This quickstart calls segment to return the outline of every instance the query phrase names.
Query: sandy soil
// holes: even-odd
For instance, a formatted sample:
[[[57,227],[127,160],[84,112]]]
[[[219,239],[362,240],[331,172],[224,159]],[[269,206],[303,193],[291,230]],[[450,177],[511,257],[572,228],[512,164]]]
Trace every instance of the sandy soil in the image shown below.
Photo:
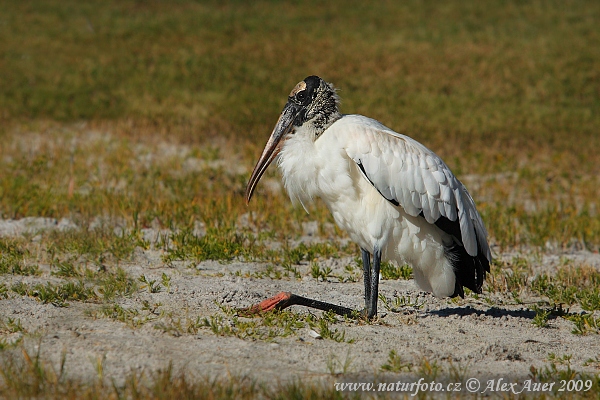
[[[354,308],[364,303],[362,281],[341,283],[335,278],[321,282],[309,276],[307,264],[299,267],[304,279],[257,279],[243,276],[247,273],[265,270],[266,264],[233,262],[229,263],[205,262],[191,268],[183,262],[169,268],[162,262],[160,251],[137,249],[133,260],[122,266],[132,278],[142,275],[159,280],[163,272],[171,276],[171,287],[156,294],[143,289],[132,296],[117,301],[122,307],[142,310],[145,299],[152,304],[159,303],[162,316],[145,312],[150,320],[136,328],[108,318],[95,318],[93,313],[103,305],[75,302],[63,308],[11,293],[7,299],[0,300],[0,319],[19,319],[26,331],[23,344],[32,353],[41,345],[41,356],[58,366],[62,355],[66,352],[66,367],[68,376],[89,379],[98,376],[97,365],[102,362],[104,376],[118,381],[131,371],[157,371],[172,362],[175,369],[199,376],[225,377],[229,375],[250,377],[262,382],[286,381],[290,379],[332,379],[331,371],[341,372],[343,363],[347,362],[346,371],[358,376],[382,375],[381,366],[387,362],[390,350],[394,350],[417,371],[424,358],[437,363],[447,372],[452,365],[466,369],[465,376],[504,376],[527,377],[531,366],[540,367],[548,364],[549,353],[572,355],[571,364],[575,370],[597,373],[594,366],[584,366],[585,361],[600,354],[600,342],[597,335],[580,336],[572,333],[573,323],[562,318],[550,319],[548,328],[537,328],[531,321],[536,314],[524,305],[517,305],[509,294],[489,294],[492,304],[471,298],[457,301],[441,300],[419,291],[413,281],[381,281],[380,292],[387,297],[406,296],[424,305],[420,308],[409,307],[399,312],[386,311],[380,301],[379,319],[370,324],[349,321],[332,324],[331,328],[345,331],[346,339],[354,339],[353,344],[313,338],[307,327],[299,330],[296,335],[265,341],[215,335],[209,328],[202,328],[196,333],[171,334],[159,328],[175,318],[192,319],[221,315],[228,320],[217,304],[235,307],[248,306],[284,290]],[[26,221],[0,221],[0,234],[5,235],[20,235],[41,229],[73,229],[69,221],[30,219]],[[538,264],[551,271],[563,256],[585,262],[600,268],[600,255],[584,252],[568,254],[544,254]],[[33,277],[2,275],[0,279],[7,287],[20,281],[28,283],[49,281],[48,275]],[[352,259],[331,259],[322,261],[339,273]],[[7,342],[18,340],[24,333],[1,334]],[[303,307],[293,307],[293,312],[308,313]],[[497,256],[511,258],[514,254],[500,254]]]

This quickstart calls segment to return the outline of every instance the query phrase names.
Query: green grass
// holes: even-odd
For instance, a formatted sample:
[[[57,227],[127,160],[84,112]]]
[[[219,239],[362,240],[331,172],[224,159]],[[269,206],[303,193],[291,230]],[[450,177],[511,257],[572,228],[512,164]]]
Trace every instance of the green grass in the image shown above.
[[[381,272],[382,279],[391,280],[403,279],[404,280],[412,279],[412,267],[405,265],[397,266],[389,262],[381,262]]]
[[[486,289],[487,293],[504,292],[511,293],[515,303],[523,304],[522,297],[534,298],[534,304],[528,307],[536,313],[531,323],[540,328],[548,328],[552,319],[563,318],[573,323],[572,333],[581,335],[594,334],[600,334],[600,273],[595,267],[582,263],[577,264],[566,260],[552,273],[545,272],[534,274],[531,261],[523,257],[515,257],[509,262],[496,260],[492,266]],[[531,299],[527,304],[532,304]]]
[[[247,178],[292,86],[305,77],[316,73],[341,88],[342,112],[365,114],[426,144],[444,159],[473,195],[490,235],[490,240],[501,251],[600,250],[600,220],[598,216],[600,93],[597,89],[600,76],[600,4],[590,1],[507,1],[494,4],[452,1],[441,4],[415,1],[379,3],[343,2],[190,2],[42,1],[0,3],[0,219],[31,217],[66,218],[78,228],[28,233],[19,238],[0,237],[0,299],[27,295],[47,305],[65,306],[76,301],[96,306],[94,318],[108,318],[136,327],[152,320],[156,328],[174,336],[212,330],[219,334],[265,340],[295,334],[301,324],[332,340],[348,341],[332,321],[303,319],[294,314],[281,313],[258,320],[219,315],[200,319],[162,313],[160,306],[143,303],[128,309],[115,302],[136,293],[171,292],[170,277],[129,276],[124,267],[140,249],[161,251],[163,263],[195,266],[205,260],[266,262],[266,269],[243,277],[337,279],[341,282],[360,282],[361,268],[349,264],[340,275],[319,263],[325,259],[359,255],[356,245],[342,245],[346,235],[333,225],[329,211],[319,203],[307,213],[292,206],[286,196],[262,182],[249,208],[242,201]],[[593,266],[566,264],[553,273],[533,274],[532,259],[519,256],[509,261],[495,261],[483,294],[467,296],[491,302],[495,292],[506,293],[535,312],[534,325],[549,330],[557,317],[571,321],[575,335],[599,334],[600,278]],[[179,397],[204,391],[215,397],[340,397],[335,392],[302,385],[285,386],[274,394],[245,381],[191,383],[173,373],[152,377],[142,390],[137,386],[140,376],[132,375],[123,389],[106,388],[104,383],[70,382],[29,355],[19,364],[2,364],[2,374],[26,374],[0,389],[0,395],[10,397],[111,394],[106,397]],[[400,313],[420,307],[417,300],[396,296],[381,299],[388,312]],[[383,279],[411,279],[410,267],[382,264]],[[317,221],[319,242],[297,244],[305,222]],[[555,363],[531,373],[546,379],[571,373]],[[415,368],[432,377],[439,370],[433,360]],[[3,321],[0,329],[9,332],[17,322]],[[143,235],[148,227],[159,233],[151,240]],[[280,179],[272,167],[263,179]]]
[[[391,350],[388,355],[388,359],[386,363],[381,366],[382,371],[394,372],[396,373],[404,371],[410,372],[413,367],[412,363],[407,362],[403,361],[401,356],[394,350]]]
[[[316,317],[311,314],[305,315],[295,313],[286,310],[263,313],[259,318],[251,318],[238,315],[233,309],[221,307],[223,314],[216,314],[202,319],[199,326],[209,330],[216,335],[223,336],[233,336],[244,339],[271,341],[291,336],[297,336],[302,329],[309,328],[315,330],[322,339],[328,339],[337,342],[354,343],[354,338],[347,339],[344,330],[333,327],[330,325],[340,322],[333,313],[325,313],[320,317]],[[187,324],[189,333],[190,322],[188,320]],[[181,326],[180,320],[177,325]]]
[[[46,362],[40,356],[40,351],[32,354],[22,347],[22,352],[14,354],[3,353],[0,369],[0,396],[7,398],[83,399],[119,399],[123,398],[144,399],[169,399],[182,398],[205,399],[256,399],[261,398],[284,399],[296,398],[319,399],[357,399],[361,397],[356,394],[345,394],[335,391],[333,385],[314,383],[304,383],[299,381],[284,383],[273,382],[269,387],[247,378],[234,376],[223,379],[207,378],[193,379],[184,371],[177,373],[171,363],[156,373],[132,372],[123,377],[124,384],[118,385],[104,378],[105,372],[100,362],[97,368],[97,378],[89,382],[70,379],[65,373],[65,365],[68,361],[64,352],[58,367]]]
[[[237,154],[236,165],[251,167],[291,87],[308,74],[320,74],[342,88],[343,111],[364,113],[422,141],[441,155],[471,190],[495,243],[503,247],[546,246],[600,248],[600,221],[597,217],[598,135],[600,96],[597,89],[600,35],[595,27],[600,8],[595,2],[509,2],[492,6],[451,2],[441,7],[418,2],[363,5],[311,4],[178,2],[173,4],[114,2],[50,2],[8,3],[1,5],[0,82],[0,115],[3,143],[0,149],[0,213],[4,218],[25,216],[78,217],[85,223],[100,215],[123,219],[129,226],[144,227],[158,221],[163,227],[185,227],[193,220],[205,221],[207,228],[219,229],[247,211],[241,197],[247,176],[211,164],[201,171],[184,169],[186,162],[215,161]],[[282,238],[297,236],[300,222],[307,221],[302,210],[293,210],[286,199],[266,193],[260,188],[251,208],[255,225]],[[160,140],[189,146],[160,157]],[[311,216],[320,222],[332,222],[327,211],[319,206]],[[32,131],[45,132],[24,141],[17,139]],[[91,142],[82,133],[89,129],[99,132]],[[215,256],[210,248],[190,257]]]

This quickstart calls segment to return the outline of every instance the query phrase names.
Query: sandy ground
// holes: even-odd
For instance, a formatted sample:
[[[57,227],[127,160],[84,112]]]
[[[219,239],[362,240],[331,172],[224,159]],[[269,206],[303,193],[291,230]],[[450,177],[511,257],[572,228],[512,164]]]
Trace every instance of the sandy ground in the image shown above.
[[[0,302],[0,319],[19,319],[28,333],[1,334],[6,342],[14,341],[24,335],[23,345],[33,354],[41,345],[41,356],[58,367],[62,353],[66,354],[66,369],[69,377],[88,379],[98,376],[98,365],[102,363],[104,376],[117,381],[132,371],[149,373],[165,367],[172,361],[174,368],[193,375],[218,377],[237,376],[253,378],[261,382],[284,382],[291,379],[341,379],[330,372],[341,372],[345,362],[347,375],[343,378],[382,376],[381,366],[387,362],[390,350],[395,350],[417,372],[423,359],[438,363],[447,374],[452,366],[462,369],[464,376],[502,376],[527,377],[531,366],[540,367],[548,364],[548,354],[572,355],[571,365],[574,370],[598,373],[594,366],[584,366],[586,360],[600,355],[600,342],[597,335],[580,336],[572,333],[573,323],[561,318],[550,319],[548,328],[538,328],[531,321],[536,314],[524,305],[516,305],[510,294],[489,294],[492,304],[471,298],[458,301],[435,298],[418,290],[413,281],[381,281],[380,292],[387,297],[404,296],[423,304],[421,308],[407,307],[399,312],[386,311],[380,301],[378,320],[370,324],[341,320],[329,327],[345,331],[345,340],[354,339],[353,344],[313,338],[308,328],[302,328],[294,335],[263,341],[216,335],[208,328],[200,328],[197,333],[170,334],[159,327],[176,318],[193,320],[216,315],[231,319],[220,310],[218,303],[233,307],[248,306],[284,290],[357,309],[363,303],[363,287],[361,281],[340,283],[336,278],[321,282],[311,277],[307,265],[298,266],[304,279],[258,279],[243,276],[248,273],[264,270],[267,264],[234,262],[228,263],[204,262],[194,267],[180,262],[169,268],[161,260],[160,251],[137,249],[133,261],[121,265],[133,278],[142,275],[159,280],[163,272],[171,276],[171,288],[157,293],[141,290],[129,298],[116,300],[122,307],[142,310],[144,301],[163,304],[158,308],[162,315],[143,313],[151,319],[136,329],[113,319],[93,317],[102,304],[71,302],[68,307],[58,307],[12,293]],[[1,235],[21,235],[32,229],[71,229],[71,222],[39,219],[0,222]],[[584,252],[567,254],[544,254],[538,264],[551,271],[563,256],[585,262],[600,268],[600,255]],[[52,278],[2,275],[0,279],[7,287],[20,281],[28,283],[44,282]],[[349,258],[321,261],[339,272],[353,260]],[[303,307],[293,307],[293,312],[308,313]],[[500,254],[497,256],[511,258],[514,254]]]

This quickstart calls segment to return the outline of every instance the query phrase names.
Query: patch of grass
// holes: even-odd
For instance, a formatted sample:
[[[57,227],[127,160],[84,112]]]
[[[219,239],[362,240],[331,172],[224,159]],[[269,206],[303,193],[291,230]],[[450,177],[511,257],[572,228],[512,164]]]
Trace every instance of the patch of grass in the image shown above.
[[[403,361],[401,356],[397,354],[396,350],[390,350],[387,362],[379,368],[383,371],[392,372],[396,373],[405,371],[407,372],[411,372],[413,367],[412,363],[408,363]]]
[[[346,339],[345,335],[345,331],[335,328],[331,328],[330,324],[337,322],[337,317],[331,312],[327,312],[329,313],[324,313],[322,317],[318,318],[313,317],[310,313],[306,318],[306,320],[311,328],[316,330],[323,339],[329,339],[341,343],[345,342],[348,343],[354,343],[355,339]]]
[[[358,268],[351,264],[349,264],[344,267],[344,273],[341,274],[337,276],[338,280],[343,283],[344,282],[357,282],[361,279],[360,267],[358,267]]]
[[[276,280],[283,279],[284,275],[284,273],[278,268],[271,264],[267,264],[269,265],[266,265],[265,269],[261,271],[256,271],[247,275],[259,279],[263,278],[278,279]]]
[[[591,333],[600,334],[600,317],[596,317],[592,314],[573,314],[564,317],[573,322],[575,326],[571,333],[582,335],[585,335]]]
[[[129,296],[138,290],[138,286],[135,280],[127,275],[124,269],[120,268],[116,268],[115,272],[107,271],[99,273],[96,277],[96,282],[98,286],[97,292],[102,295],[105,301],[113,299],[120,296]]]
[[[51,304],[60,307],[64,307],[68,306],[67,301],[84,301],[97,298],[92,288],[86,286],[83,281],[76,282],[67,282],[61,285],[55,285],[49,282],[45,284],[36,284],[26,291],[28,295],[36,298],[44,304]]]
[[[99,311],[91,312],[90,315],[96,318],[100,318],[102,317],[112,319],[124,323],[132,328],[136,328],[141,326],[148,322],[156,319],[157,317],[151,312],[147,311],[143,313],[134,308],[125,308],[118,304],[104,305]]]
[[[29,287],[26,283],[22,282],[17,282],[11,286],[11,291],[12,291],[18,294],[18,295],[25,296],[28,294]]]
[[[194,319],[187,317],[183,318],[179,317],[175,317],[171,314],[168,314],[165,319],[154,324],[154,328],[170,335],[177,337],[187,334],[195,335],[203,328],[206,326],[205,322],[199,315]]]
[[[594,375],[574,370],[571,366],[571,355],[556,356],[553,352],[548,357],[549,364],[543,366],[538,368],[533,366],[530,367],[530,377],[535,380],[541,382],[559,382],[564,381],[568,382],[577,380],[583,384],[583,387],[577,391],[577,398],[581,397],[588,398],[593,398],[597,395],[600,382],[600,375],[596,374]],[[558,395],[560,386],[555,385],[552,389],[554,395]],[[562,391],[567,390],[563,386]]]
[[[205,234],[201,236],[196,235],[192,229],[184,229],[171,235],[170,240],[170,245],[163,259],[168,264],[173,261],[184,260],[189,260],[198,263],[205,260],[218,260],[229,261],[237,258],[245,260],[250,260],[254,257],[252,242],[244,235],[235,231],[234,227],[227,227],[225,228],[208,228]]]
[[[386,280],[395,280],[400,279],[407,280],[412,279],[412,267],[405,265],[397,266],[390,262],[381,262],[381,267],[380,271],[382,278]]]
[[[287,337],[295,334],[302,329],[308,327],[317,331],[323,339],[329,339],[338,342],[354,343],[354,339],[345,339],[345,331],[330,327],[330,324],[338,322],[335,316],[327,313],[320,317],[315,317],[311,314],[305,315],[297,314],[286,310],[262,313],[256,318],[239,317],[230,309],[222,307],[223,315],[213,315],[203,318],[202,323],[203,327],[211,330],[214,334],[222,336],[235,336],[241,339],[247,339],[271,341],[279,337]]]
[[[600,271],[589,265],[574,266],[563,266],[558,269],[556,275],[540,274],[532,283],[532,289],[541,295],[545,296],[555,303],[568,305],[579,304],[584,310],[593,312],[600,309]]]
[[[0,283],[0,297],[5,298],[5,299],[8,298],[8,293],[9,289],[7,287],[5,283]]]
[[[277,383],[268,387],[250,379],[233,376],[221,380],[205,377],[193,379],[184,371],[176,372],[170,362],[165,367],[150,373],[140,373],[132,372],[124,376],[124,385],[115,385],[111,382],[102,378],[111,371],[105,371],[103,366],[98,368],[97,378],[86,381],[75,379],[67,375],[70,365],[65,352],[57,365],[42,358],[40,349],[33,355],[22,346],[20,352],[10,353],[4,352],[0,360],[0,375],[2,379],[0,386],[0,396],[4,398],[61,398],[96,399],[132,398],[143,399],[176,399],[183,398],[236,399],[247,400],[264,398],[281,399],[360,399],[359,394],[338,393],[332,385],[305,382]]]
[[[26,276],[39,274],[39,269],[38,265],[31,265],[26,263],[26,257],[29,255],[22,240],[11,238],[6,238],[0,237],[0,274],[7,274],[22,275]]]
[[[83,272],[77,267],[72,259],[69,259],[61,261],[55,258],[51,263],[51,267],[54,269],[51,274],[55,276],[67,278],[78,277],[83,277]]]
[[[45,240],[48,245],[48,252],[51,254],[68,254],[73,258],[84,257],[95,264],[100,265],[109,260],[115,261],[128,260],[132,255],[136,247],[146,248],[150,245],[141,238],[139,231],[134,230],[127,232],[122,229],[118,233],[106,226],[94,228],[77,230],[55,231],[49,232]],[[68,263],[70,261],[62,260],[63,264]],[[68,269],[69,265],[63,265],[63,267]],[[58,268],[62,262],[58,262]],[[75,273],[75,271],[64,271],[69,272]]]
[[[419,302],[418,298],[413,300],[410,296],[399,296],[395,292],[393,299],[389,299],[380,293],[379,295],[379,299],[383,304],[385,309],[390,312],[397,313],[409,312],[413,312],[421,308],[425,303],[425,301]]]
[[[100,215],[121,220],[130,228],[160,227],[181,228],[198,219],[213,227],[218,216],[231,220],[248,212],[242,198],[248,171],[263,145],[255,139],[269,132],[292,85],[310,73],[320,74],[343,89],[343,112],[370,115],[401,133],[412,135],[442,156],[473,194],[494,242],[504,249],[524,246],[599,249],[600,221],[597,217],[598,136],[600,95],[595,89],[600,39],[595,26],[600,10],[597,4],[552,2],[543,7],[536,2],[483,5],[452,1],[440,10],[426,3],[383,3],[346,7],[341,2],[289,4],[258,1],[251,4],[192,3],[131,5],[114,2],[37,2],[8,4],[1,9],[6,22],[1,25],[3,62],[0,66],[0,116],[3,145],[0,151],[0,214],[4,219],[37,216],[80,218],[84,226]],[[261,185],[252,203],[251,230],[275,233],[278,240],[298,236],[307,217],[278,193],[270,193]],[[323,206],[310,209],[322,236],[343,236],[337,228],[325,228],[332,220]],[[131,240],[123,240],[123,247],[107,250],[111,257],[122,258],[130,254]],[[300,44],[309,42],[316,53],[325,55],[316,66]],[[217,244],[214,255],[226,260],[237,249]],[[202,258],[214,252],[209,249],[195,254],[192,249],[174,257]],[[281,53],[296,55],[282,62]],[[377,19],[377,29],[367,22]],[[243,172],[227,171],[240,166]],[[265,178],[277,176],[269,170]]]
[[[536,326],[540,328],[544,328],[548,327],[548,322],[550,314],[551,316],[551,311],[546,309],[540,308],[536,306],[532,309],[536,312],[534,319],[533,317],[532,323]]]
[[[0,320],[0,332],[7,333],[26,332],[21,323],[21,321],[22,320],[9,317],[5,320],[7,321]]]
[[[516,256],[510,261],[506,261],[498,259],[493,260],[490,267],[490,273],[487,280],[487,291],[492,293],[498,291],[511,293],[516,302],[520,302],[519,296],[527,289],[531,272],[531,266],[526,258]]]
[[[100,300],[100,296],[105,300],[111,300],[119,296],[128,296],[138,290],[138,286],[133,279],[129,277],[123,269],[117,268],[114,272],[110,271],[100,271],[93,273],[89,272],[76,280],[67,280],[57,284],[49,282],[30,285],[23,282],[17,282],[11,286],[11,290],[21,296],[30,296],[35,298],[45,304],[52,304],[60,307],[64,307],[68,306],[68,301],[95,302]]]
[[[426,379],[427,380],[432,381],[436,379],[442,372],[442,366],[438,364],[438,362],[434,360],[433,362],[427,358],[423,357],[420,364],[416,369],[417,375]]]
[[[157,280],[148,280],[145,275],[141,275],[138,279],[139,282],[142,283],[141,289],[147,289],[149,293],[158,293],[162,291],[161,283],[157,283]]]
[[[319,279],[319,278],[324,281],[326,281],[329,276],[331,275],[332,271],[330,267],[325,267],[321,268],[317,263],[312,263],[311,266],[311,276],[315,279]]]
[[[330,354],[327,359],[326,364],[327,370],[330,375],[337,376],[349,373],[351,372],[353,359],[350,354],[350,351],[348,350],[343,361],[334,354]]]
[[[203,321],[203,325],[211,330],[214,334],[222,336],[235,336],[241,339],[268,340],[273,340],[278,337],[286,337],[291,335],[306,324],[295,314],[287,312],[281,313],[268,313],[262,314],[260,319],[251,319],[241,318],[234,315],[228,318],[221,315],[206,317]]]

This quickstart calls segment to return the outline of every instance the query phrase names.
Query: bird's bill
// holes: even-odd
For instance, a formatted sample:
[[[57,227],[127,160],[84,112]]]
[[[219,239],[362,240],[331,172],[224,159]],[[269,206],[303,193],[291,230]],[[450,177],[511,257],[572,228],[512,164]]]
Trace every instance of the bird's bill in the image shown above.
[[[300,110],[294,103],[288,102],[284,108],[272,133],[266,144],[261,156],[254,168],[248,183],[245,194],[246,203],[248,204],[252,196],[257,184],[267,168],[279,153],[283,143],[282,139],[291,131],[293,122],[295,118]]]

